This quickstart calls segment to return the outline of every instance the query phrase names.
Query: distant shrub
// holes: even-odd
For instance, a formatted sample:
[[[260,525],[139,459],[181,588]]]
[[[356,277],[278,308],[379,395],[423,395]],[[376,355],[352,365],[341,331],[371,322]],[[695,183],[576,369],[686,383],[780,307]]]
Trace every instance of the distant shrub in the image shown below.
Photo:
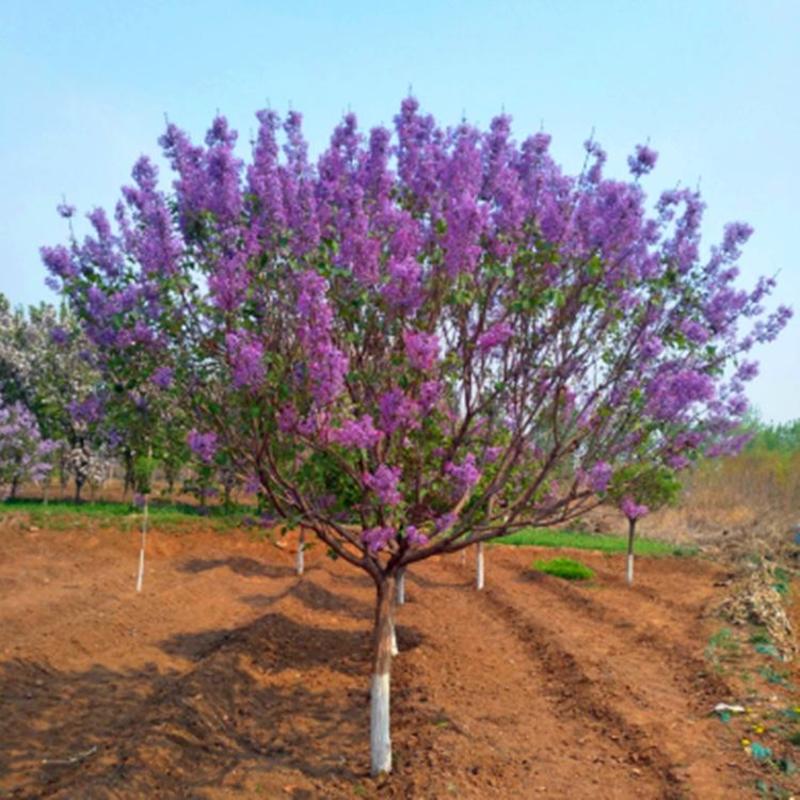
[[[533,570],[568,580],[588,580],[594,577],[595,573],[592,569],[581,563],[568,558],[557,558],[548,560],[538,560],[533,563]]]

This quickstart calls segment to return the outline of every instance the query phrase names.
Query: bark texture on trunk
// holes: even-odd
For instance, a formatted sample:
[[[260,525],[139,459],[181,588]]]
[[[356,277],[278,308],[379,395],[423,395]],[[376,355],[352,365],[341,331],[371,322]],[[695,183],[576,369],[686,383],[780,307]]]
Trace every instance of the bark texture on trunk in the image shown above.
[[[371,686],[370,731],[371,773],[373,777],[390,772],[392,768],[392,753],[390,723],[390,679],[392,652],[393,624],[393,595],[394,587],[390,579],[382,579],[377,588],[375,625],[374,634],[374,662]]]

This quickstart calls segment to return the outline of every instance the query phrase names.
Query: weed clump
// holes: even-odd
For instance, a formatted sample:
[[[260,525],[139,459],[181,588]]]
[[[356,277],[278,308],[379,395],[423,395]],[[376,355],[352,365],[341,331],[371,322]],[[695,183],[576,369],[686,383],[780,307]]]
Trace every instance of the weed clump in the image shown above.
[[[568,580],[588,580],[594,577],[595,574],[593,570],[580,562],[567,558],[556,558],[548,560],[538,560],[533,563],[533,570]]]

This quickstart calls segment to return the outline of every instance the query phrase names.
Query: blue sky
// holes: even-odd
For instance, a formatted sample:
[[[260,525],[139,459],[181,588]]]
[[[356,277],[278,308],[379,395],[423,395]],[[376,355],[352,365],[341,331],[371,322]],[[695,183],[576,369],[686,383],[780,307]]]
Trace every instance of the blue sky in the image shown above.
[[[759,274],[778,274],[778,298],[800,310],[800,269],[796,267],[800,125],[800,3],[795,0],[640,0],[492,2],[391,1],[371,2],[187,2],[3,1],[0,8],[0,291],[21,305],[53,297],[45,286],[37,248],[64,240],[66,229],[54,210],[62,195],[84,212],[96,205],[111,206],[140,153],[155,154],[165,115],[199,137],[218,109],[227,115],[246,142],[255,128],[253,113],[263,106],[303,111],[312,149],[318,152],[344,111],[355,111],[363,125],[389,124],[408,88],[445,124],[465,117],[483,125],[501,109],[512,115],[518,137],[542,128],[553,135],[553,152],[566,166],[577,169],[583,157],[581,144],[592,131],[609,153],[609,173],[624,174],[625,159],[635,144],[646,140],[661,153],[658,167],[645,185],[653,195],[678,183],[700,186],[709,206],[704,227],[706,244],[717,239],[726,220],[747,220],[757,229],[742,258],[742,282],[752,283]],[[800,320],[794,320],[778,342],[757,352],[763,367],[749,394],[765,418],[779,421],[800,417]]]

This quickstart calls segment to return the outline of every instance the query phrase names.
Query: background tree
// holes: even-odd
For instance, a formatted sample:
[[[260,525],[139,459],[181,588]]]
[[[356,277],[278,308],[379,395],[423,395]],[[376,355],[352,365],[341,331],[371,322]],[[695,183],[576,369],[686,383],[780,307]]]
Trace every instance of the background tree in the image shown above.
[[[635,529],[638,519],[665,506],[676,504],[681,491],[681,483],[673,470],[667,467],[637,464],[624,467],[615,473],[607,492],[609,498],[625,516],[628,522],[628,536],[626,570],[626,580],[629,586],[633,584],[634,576],[634,549]]]
[[[656,153],[641,146],[630,159],[632,182],[603,177],[604,152],[589,141],[585,169],[567,176],[548,154],[549,137],[541,133],[514,143],[506,115],[482,132],[466,123],[444,130],[407,98],[395,120],[395,136],[382,127],[362,136],[353,115],[346,116],[315,166],[309,162],[298,113],[259,112],[260,127],[247,168],[236,152],[236,133],[218,116],[201,146],[170,124],[160,142],[175,174],[171,195],[159,188],[156,168],[148,158],[139,159],[111,224],[102,209],[88,215],[95,233],[43,251],[44,261],[96,349],[106,384],[143,383],[159,368],[173,370],[169,392],[193,421],[193,448],[222,449],[244,474],[256,476],[272,508],[290,525],[312,530],[335,555],[368,572],[376,587],[375,648],[371,695],[372,772],[391,769],[389,699],[394,583],[398,570],[437,554],[453,552],[525,526],[560,523],[597,505],[617,468],[637,461],[680,468],[698,453],[716,454],[739,444],[732,435],[746,406],[743,389],[754,368],[740,358],[756,343],[773,339],[791,314],[787,308],[765,315],[762,302],[774,283],[763,279],[751,292],[737,288],[735,262],[751,228],[733,223],[707,259],[699,251],[702,201],[693,190],[667,190],[649,215],[640,180],[655,165]]]
[[[39,483],[46,479],[53,467],[50,460],[54,447],[54,443],[41,437],[36,419],[20,401],[10,405],[0,404],[0,489],[6,490],[10,499],[16,498],[18,488],[25,482]]]
[[[102,425],[104,406],[100,372],[95,368],[95,348],[83,334],[76,318],[65,306],[58,310],[47,304],[31,307],[26,313],[20,309],[12,310],[4,298],[0,305],[0,391],[6,402],[20,402],[35,416],[43,436],[59,444],[58,461],[63,477],[70,473],[75,481],[77,498],[85,483],[100,481],[108,464],[101,453],[104,440]]]

